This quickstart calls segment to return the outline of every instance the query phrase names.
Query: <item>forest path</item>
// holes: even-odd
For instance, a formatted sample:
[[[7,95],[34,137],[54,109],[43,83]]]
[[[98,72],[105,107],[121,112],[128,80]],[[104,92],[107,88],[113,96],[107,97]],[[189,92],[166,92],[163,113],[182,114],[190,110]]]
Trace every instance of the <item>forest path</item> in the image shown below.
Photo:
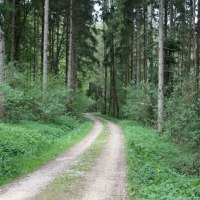
[[[107,143],[101,155],[98,159],[95,166],[92,169],[86,176],[86,182],[79,195],[73,198],[73,200],[123,200],[127,199],[126,188],[126,166],[125,151],[123,134],[121,132],[120,128],[116,125],[110,122],[108,122],[109,129],[110,133]]]
[[[124,139],[119,127],[111,122],[107,121],[107,123],[109,134],[105,142],[102,146],[102,150],[89,171],[80,176],[84,176],[83,182],[81,182],[81,187],[77,189],[76,183],[72,191],[67,189],[72,185],[68,184],[64,185],[65,191],[69,190],[68,193],[63,193],[62,197],[60,194],[56,198],[51,196],[43,199],[48,200],[52,199],[56,200],[126,200],[126,167],[124,143]],[[36,171],[0,189],[0,200],[28,200],[33,199],[37,200],[40,199],[40,193],[45,192],[49,186],[54,185],[54,180],[71,169],[79,162],[83,154],[91,149],[91,147],[97,138],[103,131],[103,123],[95,117],[89,114],[88,117],[95,121],[93,128],[89,134],[79,143],[62,155]]]
[[[81,156],[91,145],[101,133],[103,129],[103,125],[101,121],[100,121],[95,117],[91,115],[87,114],[86,116],[91,119],[95,121],[92,129],[88,135],[80,142],[54,160],[43,166],[34,172],[27,175],[17,180],[10,184],[6,185],[0,189],[0,200],[28,200],[33,198],[41,192],[48,185],[64,171],[74,165],[78,161]]]

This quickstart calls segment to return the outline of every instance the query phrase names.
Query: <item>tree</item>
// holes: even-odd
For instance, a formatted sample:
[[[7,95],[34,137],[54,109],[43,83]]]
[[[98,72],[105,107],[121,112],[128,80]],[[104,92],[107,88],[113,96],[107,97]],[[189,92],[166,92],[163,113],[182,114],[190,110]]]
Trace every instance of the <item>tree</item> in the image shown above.
[[[48,59],[47,61],[48,57],[47,58],[48,54],[48,28],[49,24],[48,21],[49,23],[48,17],[49,19],[49,0],[45,0],[45,6],[44,10],[45,8],[44,17],[44,33],[43,50],[43,92],[46,92],[47,88],[47,81],[48,65]]]
[[[12,1],[12,9],[13,7],[12,15],[11,30],[11,40],[10,55],[10,61],[12,62],[14,61],[15,53],[15,2],[17,1],[13,0]]]
[[[73,88],[74,90],[74,73],[73,75],[74,69],[74,33],[73,29],[74,31],[73,16],[73,0],[70,0],[70,17],[69,34],[69,50],[68,59],[68,63],[67,84],[68,89],[70,92]]]
[[[139,7],[138,6],[136,13],[136,21],[137,33],[136,44],[137,42],[136,49],[136,56],[137,61],[136,64],[137,62],[136,78],[136,84],[138,88],[140,87],[141,79],[141,16],[140,12],[141,12]]]
[[[4,62],[4,36],[3,25],[4,17],[1,13],[0,16],[0,87],[3,83],[3,78]],[[0,115],[3,111],[3,97],[1,93],[0,96]],[[0,7],[3,7],[4,1],[5,0],[0,0]]]
[[[159,64],[158,81],[159,81],[158,86],[158,132],[161,133],[162,133],[163,129],[163,123],[164,99],[163,87],[164,77],[164,64],[163,47],[163,0],[160,0],[159,5]]]

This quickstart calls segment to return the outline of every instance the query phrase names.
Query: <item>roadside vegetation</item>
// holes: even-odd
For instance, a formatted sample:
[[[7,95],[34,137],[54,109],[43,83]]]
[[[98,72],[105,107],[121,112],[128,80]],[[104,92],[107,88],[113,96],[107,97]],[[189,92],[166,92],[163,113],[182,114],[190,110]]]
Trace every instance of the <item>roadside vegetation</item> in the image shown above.
[[[191,148],[191,145],[182,144],[182,145],[172,140],[170,135],[158,135],[156,130],[141,123],[130,120],[126,120],[118,119],[106,116],[99,113],[95,114],[112,121],[121,127],[125,137],[128,171],[127,175],[128,187],[128,194],[131,200],[153,200],[157,199],[162,200],[181,200],[192,199],[196,200],[200,199],[200,190],[199,192],[200,184],[199,175],[200,171],[199,164],[199,152],[195,148]]]
[[[27,121],[23,121],[19,123],[15,124],[11,124],[1,123],[0,126],[0,167],[0,185],[4,184],[9,181],[19,176],[27,173],[35,169],[41,165],[52,159],[59,154],[70,147],[74,144],[82,139],[90,129],[92,125],[92,122],[73,118],[74,119],[64,116],[62,118],[62,123],[58,124],[46,124],[39,122]],[[69,120],[70,122],[70,126],[68,126]]]
[[[129,192],[131,199],[146,200],[153,200],[157,199],[162,200],[162,199],[173,200],[193,199],[195,200],[200,199],[200,181],[198,176],[199,172],[199,158],[198,160],[199,153],[184,145],[179,145],[171,141],[168,137],[164,136],[160,137],[155,130],[151,129],[130,121],[124,121],[118,121],[118,123],[122,128],[126,137],[126,146],[128,158],[128,174],[127,176],[129,184]]]
[[[91,103],[90,99],[78,93],[75,95],[72,103],[66,101],[67,97],[66,90],[60,80],[58,80],[53,77],[49,78],[48,92],[43,93],[40,81],[31,83],[25,81],[25,75],[21,75],[17,72],[13,72],[12,78],[8,78],[6,83],[0,86],[0,90],[3,95],[4,104],[3,111],[1,114],[0,127],[0,186],[20,176],[32,171],[61,153],[82,139],[89,131],[92,125],[91,121],[85,119],[81,113],[87,110]],[[10,72],[8,69],[7,73]]]

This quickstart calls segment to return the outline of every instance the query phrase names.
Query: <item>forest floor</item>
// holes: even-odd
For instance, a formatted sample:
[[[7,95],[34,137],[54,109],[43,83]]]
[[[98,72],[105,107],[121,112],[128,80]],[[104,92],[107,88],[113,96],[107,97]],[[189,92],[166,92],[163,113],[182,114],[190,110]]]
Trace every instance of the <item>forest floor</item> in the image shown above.
[[[7,185],[0,189],[0,200],[27,200],[31,199],[40,200],[72,199],[81,200],[105,200],[109,199],[120,200],[126,199],[126,166],[125,155],[124,138],[118,126],[110,122],[102,120],[90,115],[87,116],[93,120],[94,120],[94,125],[91,131],[84,139],[69,150],[54,160],[43,166],[34,172],[27,175],[10,184]]]

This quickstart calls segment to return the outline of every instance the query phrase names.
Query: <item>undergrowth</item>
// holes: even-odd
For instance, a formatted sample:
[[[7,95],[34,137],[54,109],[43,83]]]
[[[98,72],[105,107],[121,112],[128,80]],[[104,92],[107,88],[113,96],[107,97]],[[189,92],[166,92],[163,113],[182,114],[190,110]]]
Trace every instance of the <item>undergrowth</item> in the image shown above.
[[[15,124],[0,123],[0,185],[4,184],[9,181],[19,176],[29,172],[35,169],[46,162],[52,159],[59,154],[83,138],[92,126],[92,122],[73,118],[65,116],[62,116],[56,123],[52,124],[43,124],[38,122],[28,121],[23,121],[19,123]]]
[[[195,200],[200,199],[200,181],[199,177],[190,175],[187,173],[192,169],[193,161],[195,158],[196,154],[190,150],[172,142],[167,138],[159,136],[154,130],[142,126],[134,123],[130,121],[118,121],[118,124],[121,125],[126,137],[126,143],[128,159],[128,177],[130,193],[131,199],[148,200],[153,200],[157,199],[162,200]]]

